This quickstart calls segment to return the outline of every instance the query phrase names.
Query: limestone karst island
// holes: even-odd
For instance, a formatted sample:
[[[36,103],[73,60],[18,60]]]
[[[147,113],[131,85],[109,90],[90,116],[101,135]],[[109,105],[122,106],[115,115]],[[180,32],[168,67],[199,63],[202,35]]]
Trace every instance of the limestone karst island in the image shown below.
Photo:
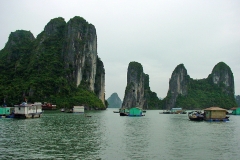
[[[5,46],[0,52],[0,98],[0,103],[4,106],[11,106],[18,105],[24,102],[27,104],[37,102],[41,104],[54,104],[54,108],[58,109],[62,108],[72,112],[74,106],[83,106],[85,110],[104,110],[109,107],[127,109],[136,108],[140,109],[139,114],[143,110],[169,110],[173,108],[179,108],[187,110],[197,109],[200,110],[211,107],[216,106],[226,109],[230,109],[237,106],[234,90],[234,76],[229,66],[223,62],[216,64],[208,76],[202,79],[195,79],[191,78],[183,64],[178,64],[172,73],[169,82],[169,89],[166,97],[160,100],[157,94],[150,88],[149,81],[150,78],[148,74],[144,73],[144,69],[140,62],[132,62],[128,63],[127,82],[123,101],[122,102],[116,94],[114,100],[110,97],[106,101],[105,94],[105,74],[104,64],[98,55],[96,30],[94,26],[81,17],[77,16],[71,19],[67,22],[61,17],[55,18],[49,21],[41,33],[34,37],[30,31],[20,30],[10,33],[9,38]]]

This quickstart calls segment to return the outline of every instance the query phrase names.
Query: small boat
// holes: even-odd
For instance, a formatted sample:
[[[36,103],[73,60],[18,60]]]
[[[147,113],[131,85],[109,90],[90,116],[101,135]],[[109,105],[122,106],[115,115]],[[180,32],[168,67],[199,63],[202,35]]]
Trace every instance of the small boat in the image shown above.
[[[65,108],[63,108],[59,111],[64,112],[65,112]]]
[[[141,111],[144,113],[146,113],[146,110]]]
[[[44,104],[42,106],[42,110],[55,110],[56,109],[56,105],[54,105],[50,103],[44,102]]]
[[[193,112],[189,112],[188,115],[189,119],[193,121],[203,121],[204,119],[204,114],[200,111],[191,111]]]
[[[92,117],[90,115],[86,115],[86,114],[83,116],[88,117]]]
[[[167,110],[168,111],[159,112],[159,114],[171,114],[171,111]]]
[[[119,111],[113,111],[113,113],[119,113]]]
[[[66,113],[73,113],[73,109],[70,108],[70,109],[65,110]]]
[[[122,109],[119,109],[120,116],[128,116],[129,114],[129,110],[125,108],[120,108]]]

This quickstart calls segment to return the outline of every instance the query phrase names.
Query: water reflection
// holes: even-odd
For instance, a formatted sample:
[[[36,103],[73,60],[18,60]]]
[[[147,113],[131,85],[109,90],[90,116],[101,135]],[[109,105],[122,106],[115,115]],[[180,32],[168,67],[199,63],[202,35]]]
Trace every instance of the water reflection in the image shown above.
[[[230,159],[232,160],[239,159],[240,141],[240,116],[231,116],[229,122],[197,122],[189,121],[187,115],[175,115],[159,114],[159,111],[147,111],[146,116],[142,117],[122,117],[118,114],[112,113],[113,109],[109,109],[105,111],[87,111],[93,117],[86,117],[79,114],[75,114],[56,112],[45,112],[41,118],[35,119],[20,120],[10,119],[0,119],[0,159],[102,159],[106,160],[117,159],[149,159],[153,160],[164,159],[182,159],[186,160],[197,159]]]
[[[28,159],[33,159],[37,158],[50,159],[56,158],[63,159],[74,159],[78,158],[91,159],[96,157],[96,153],[99,148],[98,137],[96,130],[97,124],[93,119],[84,117],[83,115],[78,115],[62,113],[63,114],[45,114],[39,119],[14,120],[6,125],[1,126],[1,130],[4,129],[4,137],[6,138],[1,139],[1,144],[5,144],[5,146],[1,146],[1,150],[0,151],[5,153],[1,158],[8,158],[5,156],[16,157],[13,159],[21,159],[24,157]]]
[[[147,122],[148,118],[142,117],[126,117],[127,119],[123,127],[125,128],[123,133],[125,137],[124,140],[125,145],[127,154],[127,157],[130,159],[147,159],[147,152],[146,148],[148,148],[148,141],[147,139],[149,138],[148,133],[147,127],[148,123]]]

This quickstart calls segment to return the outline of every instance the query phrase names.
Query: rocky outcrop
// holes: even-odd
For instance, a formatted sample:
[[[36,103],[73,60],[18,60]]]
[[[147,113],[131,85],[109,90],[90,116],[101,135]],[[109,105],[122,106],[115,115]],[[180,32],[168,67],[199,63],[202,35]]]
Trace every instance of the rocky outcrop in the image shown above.
[[[143,72],[143,68],[141,64],[137,62],[130,62],[128,67],[127,78],[127,85],[125,91],[124,99],[123,101],[122,108],[130,108],[135,107],[144,108],[145,105],[146,107],[146,99],[144,95],[144,83],[145,75]]]
[[[234,79],[233,74],[229,66],[223,62],[219,62],[219,63],[215,65],[212,71],[211,75],[209,75],[209,78],[211,78],[212,82],[220,87],[223,87],[223,91],[227,94],[229,95],[233,95],[235,94],[234,85]],[[223,84],[225,85],[222,85]]]
[[[9,62],[18,60],[20,58],[21,54],[29,54],[30,50],[27,49],[20,46],[30,45],[34,42],[35,38],[31,32],[29,31],[22,30],[18,30],[10,33],[9,39],[4,49],[7,50],[8,50],[9,53],[6,59]]]
[[[95,27],[87,22],[83,18],[79,17],[73,17],[67,24],[65,34],[65,38],[67,41],[63,49],[64,60],[65,62],[65,67],[70,69],[73,72],[68,75],[70,79],[74,80],[77,86],[81,84],[82,80],[86,83],[87,83],[90,89],[90,90],[94,91],[94,86],[96,73],[97,57],[97,38],[96,31]]]
[[[66,76],[69,82],[73,82],[77,86],[82,85],[87,88],[91,91],[95,92],[98,97],[104,104],[105,100],[105,71],[103,63],[97,55],[97,39],[96,30],[94,26],[90,24],[84,19],[77,16],[69,20],[70,21],[66,23],[63,18],[59,17],[60,18],[53,19],[45,26],[44,32],[47,37],[62,34],[64,40],[62,50],[62,55],[64,63],[64,69],[69,71]],[[41,41],[45,40],[43,38]]]
[[[101,61],[99,57],[97,57],[96,75],[95,78],[94,91],[95,93],[98,97],[103,103],[104,105],[105,103],[105,71],[103,62]]]
[[[179,107],[191,109],[198,108],[205,108],[213,106],[220,106],[228,109],[236,105],[234,94],[234,79],[233,74],[229,66],[224,63],[225,62],[221,62],[214,66],[211,74],[207,78],[195,80],[188,75],[186,70],[183,64],[178,65],[173,72],[171,78],[169,82],[169,88],[167,96],[163,101],[163,105],[164,109],[170,109],[174,107]]]
[[[169,98],[166,104],[166,108],[169,109],[175,107],[176,101],[179,94],[183,95],[183,96],[187,95],[187,86],[189,81],[189,77],[187,73],[187,71],[183,64],[179,64],[174,70],[172,74],[171,78],[169,82],[169,86],[168,95]]]
[[[96,30],[94,26],[81,17],[76,16],[66,23],[64,19],[60,17],[50,20],[41,33],[35,38],[31,32],[22,30],[11,33],[8,41],[5,47],[0,52],[0,65],[1,71],[0,75],[7,75],[4,80],[2,79],[1,83],[11,84],[15,87],[10,88],[16,92],[14,96],[8,91],[12,99],[21,98],[16,96],[19,95],[28,96],[29,99],[36,100],[44,100],[52,99],[51,97],[57,97],[78,96],[87,90],[86,94],[90,93],[98,100],[91,101],[92,107],[104,109],[104,107],[99,100],[100,99],[105,106],[105,71],[103,63],[97,54],[97,39]],[[79,103],[79,105],[86,104],[90,101],[89,97],[79,98],[75,97],[74,101]],[[57,102],[60,99],[55,98]],[[9,78],[13,81],[8,81]],[[70,99],[69,101],[65,103],[70,103]],[[20,83],[15,83],[16,81]]]
[[[48,23],[45,27],[44,30],[44,34],[45,32],[46,36],[50,36],[55,34],[59,34],[58,33],[61,28],[65,28],[66,23],[64,19],[61,17],[57,18],[55,18],[51,20]]]
[[[108,108],[120,108],[122,106],[122,102],[117,93],[113,93],[107,100],[108,104]]]

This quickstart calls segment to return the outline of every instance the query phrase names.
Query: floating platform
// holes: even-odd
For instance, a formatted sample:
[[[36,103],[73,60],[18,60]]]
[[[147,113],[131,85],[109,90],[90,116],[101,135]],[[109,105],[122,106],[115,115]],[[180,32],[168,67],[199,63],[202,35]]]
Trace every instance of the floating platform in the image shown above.
[[[227,118],[223,118],[225,119],[208,119],[204,121],[211,122],[225,122],[230,120]]]

